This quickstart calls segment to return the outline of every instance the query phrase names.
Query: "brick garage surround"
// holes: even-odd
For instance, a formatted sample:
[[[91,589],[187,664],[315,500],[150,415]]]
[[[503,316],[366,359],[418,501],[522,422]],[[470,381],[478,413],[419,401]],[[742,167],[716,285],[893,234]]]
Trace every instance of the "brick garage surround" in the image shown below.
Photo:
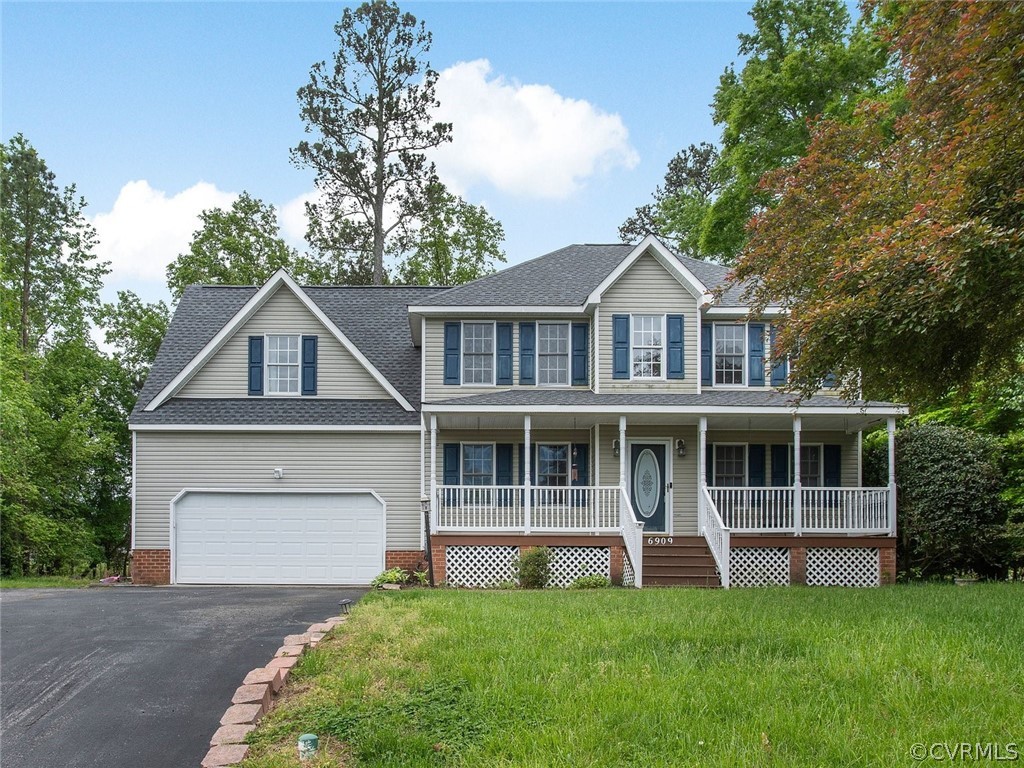
[[[425,567],[425,552],[422,550],[389,550],[385,552],[385,568],[388,569],[399,567],[407,571],[411,572]]]
[[[133,584],[160,585],[170,584],[170,549],[134,549],[132,553],[132,564],[131,569]]]

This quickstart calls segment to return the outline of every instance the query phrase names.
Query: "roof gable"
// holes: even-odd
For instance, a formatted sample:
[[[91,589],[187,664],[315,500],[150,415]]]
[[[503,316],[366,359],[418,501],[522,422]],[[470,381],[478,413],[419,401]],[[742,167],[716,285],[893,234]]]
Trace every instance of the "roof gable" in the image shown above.
[[[279,270],[264,286],[252,293],[219,330],[144,406],[144,410],[152,411],[179,391],[268,300],[279,290],[289,290],[367,371],[384,389],[408,411],[416,410],[412,405],[323,311],[284,270]]]
[[[629,253],[591,292],[586,300],[588,306],[600,303],[602,295],[622,277],[645,254],[651,255],[663,268],[701,303],[707,305],[713,303],[714,297],[706,285],[672,252],[656,237],[649,235],[632,249]]]

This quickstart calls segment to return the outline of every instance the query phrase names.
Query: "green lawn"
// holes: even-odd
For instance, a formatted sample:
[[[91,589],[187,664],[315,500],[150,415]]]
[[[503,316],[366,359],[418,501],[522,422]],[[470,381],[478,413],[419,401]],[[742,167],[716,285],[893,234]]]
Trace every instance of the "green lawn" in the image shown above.
[[[350,619],[300,662],[285,698],[250,738],[254,748],[246,766],[298,766],[295,745],[300,733],[317,732],[326,748],[315,765],[402,766],[920,766],[909,754],[913,743],[1016,743],[1024,753],[1024,586],[995,584],[970,586],[905,586],[866,590],[808,588],[714,591],[672,589],[520,592],[414,591],[368,595],[355,609]]]
[[[0,577],[0,588],[74,588],[85,587],[92,583],[91,580],[65,576],[35,576],[31,577]]]

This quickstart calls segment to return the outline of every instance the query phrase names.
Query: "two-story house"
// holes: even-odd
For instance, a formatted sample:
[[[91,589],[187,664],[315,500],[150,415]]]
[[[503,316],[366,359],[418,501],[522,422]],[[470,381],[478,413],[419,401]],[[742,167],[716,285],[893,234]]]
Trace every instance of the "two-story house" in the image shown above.
[[[736,287],[716,297],[727,269],[676,255],[653,237],[635,245],[573,245],[456,288],[376,287],[300,287],[282,271],[261,287],[193,286],[183,296],[130,422],[134,437],[133,572],[137,583],[366,583],[386,566],[413,568],[428,560],[435,583],[482,587],[512,580],[520,549],[545,544],[553,553],[553,583],[565,585],[581,574],[600,573],[630,585],[881,584],[894,580],[895,492],[892,449],[895,418],[907,410],[893,403],[845,401],[827,391],[798,403],[777,389],[787,381],[787,362],[771,358],[774,309],[751,318]],[[861,480],[861,433],[885,422],[890,436],[889,486],[865,489]]]

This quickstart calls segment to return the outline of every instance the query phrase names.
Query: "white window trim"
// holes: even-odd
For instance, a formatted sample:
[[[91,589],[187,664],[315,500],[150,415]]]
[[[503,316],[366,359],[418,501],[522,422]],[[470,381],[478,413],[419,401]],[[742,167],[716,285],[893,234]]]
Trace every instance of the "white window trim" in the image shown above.
[[[717,471],[717,450],[719,446],[728,447],[743,447],[743,483],[741,487],[749,487],[749,443],[745,442],[711,442],[712,452],[712,480],[715,482],[709,482],[710,487],[731,487],[729,486],[719,486],[717,482],[718,478]]]
[[[644,382],[667,381],[667,313],[630,313],[629,343],[629,363],[630,381]],[[662,318],[661,371],[661,376],[634,376],[633,370],[634,332],[634,317],[658,317]]]
[[[496,486],[496,443],[484,441],[460,441],[459,458],[459,485],[464,486],[468,485],[464,481],[465,477],[464,472],[464,465],[463,446],[491,446],[492,453],[491,481],[488,485],[476,486],[472,486],[482,488]]]
[[[824,443],[814,442],[805,442],[801,439],[801,451],[805,448],[814,447],[818,447],[818,471],[820,483],[818,486],[806,486],[814,488],[825,488],[824,481]],[[795,478],[795,469],[791,462],[789,469],[789,485],[792,486]],[[788,442],[788,461],[792,462],[794,453],[793,449],[794,443]],[[803,486],[804,480],[803,473],[801,473],[801,483]]]
[[[535,324],[535,345],[534,356],[535,378],[537,382],[534,386],[542,388],[558,388],[563,389],[572,387],[572,322],[561,320],[536,320]],[[541,325],[558,325],[565,326],[567,330],[567,343],[566,362],[567,380],[566,384],[551,383],[541,384],[539,363],[541,355],[539,348],[539,327]]]
[[[459,370],[460,386],[471,387],[497,387],[496,378],[497,350],[496,321],[478,320],[464,320],[460,322],[460,360]],[[489,323],[492,327],[492,343],[491,364],[492,381],[489,383],[468,383],[464,381],[465,367],[465,324],[481,325],[485,325]]]
[[[303,353],[302,334],[290,333],[265,333],[264,338],[263,367],[263,381],[264,391],[263,396],[289,398],[302,396],[302,383]],[[269,341],[270,337],[289,337],[298,339],[298,387],[296,392],[270,392],[269,364]]]
[[[749,374],[748,323],[712,322],[712,359],[711,363],[712,371],[712,388],[727,390],[731,389],[736,390],[748,388]],[[743,351],[741,355],[742,367],[742,384],[718,384],[717,379],[717,330],[718,326],[739,327],[743,329],[741,336]]]
[[[536,474],[531,467],[531,479],[535,487],[542,488],[567,488],[572,487],[572,443],[556,442],[533,442],[532,447],[531,460],[536,459]],[[539,449],[541,446],[550,447],[564,447],[566,450],[566,476],[567,480],[565,486],[540,486],[538,482],[540,471]]]

